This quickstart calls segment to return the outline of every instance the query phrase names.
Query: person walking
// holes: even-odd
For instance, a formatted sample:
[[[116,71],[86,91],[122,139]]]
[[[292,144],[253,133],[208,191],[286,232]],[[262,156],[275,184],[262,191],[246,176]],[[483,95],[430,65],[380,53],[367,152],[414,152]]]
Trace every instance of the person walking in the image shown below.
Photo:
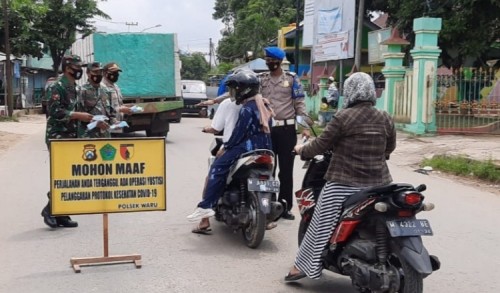
[[[82,86],[77,108],[80,111],[89,113],[93,115],[98,115],[107,116],[109,124],[106,121],[98,121],[96,127],[92,129],[88,129],[88,122],[78,121],[78,137],[85,138],[107,138],[111,137],[108,125],[117,123],[115,107],[112,107],[110,93],[105,86],[101,84],[103,77],[103,68],[100,62],[94,62],[87,64],[87,71],[88,81]]]
[[[61,65],[63,73],[64,74],[48,87],[47,94],[49,98],[47,106],[48,115],[45,140],[50,153],[50,140],[56,139],[77,138],[77,121],[88,122],[92,121],[93,115],[88,113],[76,111],[77,97],[77,90],[76,80],[80,79],[83,72],[81,58],[76,55],[68,55],[63,57]],[[51,211],[51,194],[49,190],[47,194],[48,198],[48,203],[43,209],[41,213],[45,224],[52,228],[61,227],[77,227],[78,223],[74,221],[68,216],[52,216]]]
[[[287,205],[281,218],[294,221],[295,217],[291,212],[293,205],[293,169],[295,156],[292,153],[293,149],[297,142],[297,137],[295,119],[297,115],[302,115],[307,116],[304,100],[304,93],[298,77],[293,73],[285,71],[281,68],[281,64],[286,53],[281,49],[276,47],[269,47],[265,49],[265,60],[269,71],[260,74],[262,96],[270,102],[275,113],[275,117],[271,131],[271,136],[273,151],[276,156],[277,164],[274,166],[279,168],[278,176],[280,183],[279,201],[285,200]],[[302,134],[306,137],[310,136],[309,130],[305,129]]]
[[[375,108],[376,96],[373,79],[366,73],[358,72],[351,75],[345,82],[343,107],[329,123],[319,137],[307,144],[294,146],[294,150],[303,157],[310,158],[323,153],[328,150],[333,150],[333,156],[325,176],[326,183],[321,192],[309,226],[300,245],[293,267],[285,277],[285,281],[294,281],[307,277],[315,279],[320,277],[323,269],[321,258],[322,253],[338,223],[342,212],[343,204],[349,196],[362,189],[387,184],[393,181],[386,162],[396,146],[396,130],[392,119],[388,113]]]

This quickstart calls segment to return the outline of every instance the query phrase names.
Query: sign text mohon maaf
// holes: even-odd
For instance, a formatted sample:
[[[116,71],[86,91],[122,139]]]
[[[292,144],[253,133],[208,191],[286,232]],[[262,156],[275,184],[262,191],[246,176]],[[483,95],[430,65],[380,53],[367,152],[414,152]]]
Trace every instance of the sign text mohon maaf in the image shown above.
[[[136,138],[132,139],[103,139],[81,140],[55,140],[50,143],[51,160],[50,164],[51,176],[52,210],[53,215],[65,215],[149,211],[166,210],[166,189],[165,144],[164,138]]]

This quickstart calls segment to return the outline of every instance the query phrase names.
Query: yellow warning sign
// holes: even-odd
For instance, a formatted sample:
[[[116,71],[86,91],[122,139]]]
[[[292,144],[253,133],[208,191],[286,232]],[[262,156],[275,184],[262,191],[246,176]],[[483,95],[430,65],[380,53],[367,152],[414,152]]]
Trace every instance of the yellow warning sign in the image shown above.
[[[164,138],[139,138],[125,139],[55,140],[50,141],[50,171],[52,210],[52,215],[65,215],[151,211],[166,210],[166,189],[165,144]]]

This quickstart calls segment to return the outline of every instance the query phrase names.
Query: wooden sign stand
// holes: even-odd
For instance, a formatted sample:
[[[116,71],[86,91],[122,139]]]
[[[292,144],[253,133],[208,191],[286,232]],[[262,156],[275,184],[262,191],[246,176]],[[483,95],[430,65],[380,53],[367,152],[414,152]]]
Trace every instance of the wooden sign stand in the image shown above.
[[[109,264],[113,264],[126,263],[133,262],[138,269],[142,267],[141,260],[141,255],[138,254],[126,255],[109,256],[108,241],[108,215],[106,212],[103,216],[103,233],[104,251],[104,255],[101,257],[75,258],[71,258],[70,262],[75,273],[80,273],[81,271],[80,265],[81,266],[104,265]]]

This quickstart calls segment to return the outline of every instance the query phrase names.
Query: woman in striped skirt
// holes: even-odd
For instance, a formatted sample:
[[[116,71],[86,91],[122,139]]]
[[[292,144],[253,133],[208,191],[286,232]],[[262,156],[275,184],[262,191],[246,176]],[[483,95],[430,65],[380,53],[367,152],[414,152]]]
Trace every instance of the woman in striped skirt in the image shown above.
[[[312,219],[301,244],[293,267],[285,278],[285,281],[293,281],[306,277],[316,279],[320,277],[322,270],[321,255],[339,221],[344,201],[355,192],[368,187],[389,184],[392,180],[386,161],[396,145],[396,133],[392,119],[387,112],[378,110],[374,107],[376,100],[374,82],[368,74],[358,72],[353,74],[345,81],[343,109],[336,114],[326,127],[320,136],[308,144],[295,146],[295,151],[303,157],[311,158],[328,150],[333,150],[333,156],[325,176],[326,183],[319,197]]]

